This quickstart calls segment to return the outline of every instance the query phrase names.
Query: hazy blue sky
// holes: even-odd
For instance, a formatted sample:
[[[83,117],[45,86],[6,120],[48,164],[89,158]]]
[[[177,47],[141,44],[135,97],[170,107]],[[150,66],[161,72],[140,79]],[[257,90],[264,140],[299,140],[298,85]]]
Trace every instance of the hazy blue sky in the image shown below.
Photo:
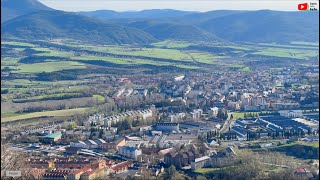
[[[50,7],[61,10],[70,11],[89,11],[105,9],[119,11],[135,11],[147,9],[173,9],[191,11],[205,11],[226,9],[233,10],[253,10],[266,9],[286,11],[296,11],[298,3],[309,2],[311,1],[295,0],[267,0],[269,1],[261,0],[38,0],[41,2]]]

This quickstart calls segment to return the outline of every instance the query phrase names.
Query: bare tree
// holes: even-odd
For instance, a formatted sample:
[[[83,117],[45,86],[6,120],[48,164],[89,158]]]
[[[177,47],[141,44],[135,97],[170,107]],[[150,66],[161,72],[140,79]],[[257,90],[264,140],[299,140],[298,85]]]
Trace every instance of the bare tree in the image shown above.
[[[28,165],[27,158],[26,154],[20,151],[17,151],[5,144],[1,144],[1,179],[10,179],[10,177],[6,177],[6,171],[21,171],[22,177],[19,178],[24,179],[33,179],[31,175],[30,174],[30,170],[31,170]]]

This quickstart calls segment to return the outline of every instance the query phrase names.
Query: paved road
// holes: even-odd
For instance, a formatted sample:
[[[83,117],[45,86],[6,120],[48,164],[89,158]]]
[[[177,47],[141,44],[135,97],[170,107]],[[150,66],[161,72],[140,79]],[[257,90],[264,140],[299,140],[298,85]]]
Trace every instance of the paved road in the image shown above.
[[[231,128],[233,124],[236,119],[231,119],[231,114],[233,113],[228,113],[228,117],[223,126],[220,130],[219,133],[221,134],[226,132],[229,130],[229,126]]]

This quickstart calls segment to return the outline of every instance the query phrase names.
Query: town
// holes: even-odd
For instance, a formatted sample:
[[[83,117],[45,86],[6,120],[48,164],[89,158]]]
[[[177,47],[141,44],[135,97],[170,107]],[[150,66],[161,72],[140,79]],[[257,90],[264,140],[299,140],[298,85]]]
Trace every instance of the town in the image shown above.
[[[22,151],[26,153],[28,172],[35,179],[117,179],[149,179],[160,177],[177,176],[177,180],[186,176],[196,177],[201,169],[216,168],[222,169],[232,167],[258,157],[260,164],[265,166],[269,165],[286,169],[295,177],[308,178],[317,177],[318,173],[319,156],[318,149],[309,148],[319,144],[319,96],[318,69],[299,67],[289,67],[284,69],[269,70],[257,69],[251,72],[231,71],[217,71],[210,73],[182,73],[158,75],[138,75],[134,77],[118,76],[99,78],[100,83],[95,90],[108,89],[105,103],[97,106],[95,111],[82,116],[76,116],[70,119],[61,119],[45,124],[40,122],[17,129],[9,124],[2,126],[2,140],[11,139],[6,146],[8,150]],[[295,159],[298,163],[294,163],[290,156],[315,160],[311,163]],[[285,147],[300,148],[298,152],[293,152],[289,154],[285,151]]]

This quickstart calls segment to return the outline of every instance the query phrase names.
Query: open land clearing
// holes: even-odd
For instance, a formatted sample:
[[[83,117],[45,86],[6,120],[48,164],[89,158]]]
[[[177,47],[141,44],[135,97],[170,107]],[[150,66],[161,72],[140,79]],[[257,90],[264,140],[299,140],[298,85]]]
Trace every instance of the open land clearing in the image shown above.
[[[41,117],[54,116],[61,116],[61,117],[65,116],[69,116],[71,115],[84,113],[88,108],[77,108],[75,109],[60,110],[52,111],[47,111],[39,112],[29,113],[21,115],[13,116],[2,118],[1,117],[1,122],[17,121],[18,120],[28,119]]]

